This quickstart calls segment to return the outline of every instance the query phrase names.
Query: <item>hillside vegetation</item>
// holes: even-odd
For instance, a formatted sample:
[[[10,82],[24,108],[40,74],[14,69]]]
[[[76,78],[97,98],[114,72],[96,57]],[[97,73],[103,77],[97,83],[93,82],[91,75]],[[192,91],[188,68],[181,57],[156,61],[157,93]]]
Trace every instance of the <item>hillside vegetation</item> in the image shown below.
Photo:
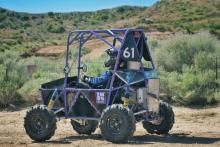
[[[220,0],[162,0],[150,7],[138,7],[124,6],[111,9],[100,10],[93,12],[82,12],[56,13],[50,12],[43,14],[36,14],[20,13],[7,10],[0,8],[0,51],[11,50],[11,49],[16,50],[34,52],[38,48],[51,45],[63,44],[65,43],[66,35],[69,31],[77,29],[88,29],[121,28],[126,28],[130,27],[135,28],[142,28],[148,31],[161,31],[182,32],[193,33],[202,30],[208,30],[212,33],[220,36]]]
[[[60,13],[55,13],[51,12],[44,14],[35,14],[21,13],[10,11],[4,9],[0,9],[0,42],[1,44],[0,51],[11,50],[11,49],[16,50],[33,52],[40,47],[59,44],[63,44],[66,40],[67,32],[78,29],[99,29],[103,28],[103,25],[112,22],[129,18],[139,14],[146,8],[144,7],[134,7],[124,6],[120,7],[111,9],[107,9],[94,12],[82,12]]]
[[[204,29],[212,30],[213,31],[220,30],[220,1],[218,0],[162,0],[156,4],[148,9],[144,10],[143,15],[140,16],[140,21],[146,29],[150,29],[153,27],[161,31],[168,30],[176,32],[177,31],[187,31],[188,33],[192,33],[199,30]]]

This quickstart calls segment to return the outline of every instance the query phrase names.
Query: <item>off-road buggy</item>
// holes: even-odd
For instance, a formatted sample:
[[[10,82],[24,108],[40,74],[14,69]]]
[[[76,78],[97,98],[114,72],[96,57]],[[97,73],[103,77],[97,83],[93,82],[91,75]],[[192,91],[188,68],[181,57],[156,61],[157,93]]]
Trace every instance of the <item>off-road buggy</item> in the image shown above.
[[[31,107],[28,111],[24,119],[24,126],[27,134],[35,141],[44,141],[49,139],[54,135],[56,127],[56,122],[61,119],[70,119],[73,129],[80,134],[90,134],[94,132],[99,125],[102,136],[107,140],[113,142],[120,142],[127,141],[133,134],[136,127],[136,123],[142,122],[143,126],[149,133],[164,134],[168,133],[172,127],[174,122],[174,114],[172,108],[166,103],[159,100],[159,80],[147,43],[147,39],[142,29],[113,29],[111,30],[80,30],[69,33],[67,41],[67,45],[65,65],[64,69],[65,77],[41,85],[42,104]],[[87,66],[81,63],[82,51],[84,45],[88,41],[94,40],[94,38],[99,39],[105,43],[111,48],[106,50],[115,53],[115,58],[114,67],[110,69],[111,77],[105,82],[100,85],[95,85],[88,83],[82,81],[82,74],[87,70]],[[69,76],[71,70],[69,61],[70,55],[70,46],[77,42],[79,46],[78,52],[77,71],[77,76]],[[123,98],[130,102],[125,106]],[[111,43],[107,37],[113,39]],[[105,52],[104,49],[99,52]]]

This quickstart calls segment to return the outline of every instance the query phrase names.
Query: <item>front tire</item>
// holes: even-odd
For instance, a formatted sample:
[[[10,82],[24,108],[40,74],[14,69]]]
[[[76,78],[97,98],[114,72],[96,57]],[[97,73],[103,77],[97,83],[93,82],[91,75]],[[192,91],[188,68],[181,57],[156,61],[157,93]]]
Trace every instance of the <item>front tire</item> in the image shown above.
[[[123,107],[123,105],[119,104],[113,104],[105,109],[101,115],[100,128],[102,135],[108,141],[117,143],[126,141],[129,137],[133,136],[133,134],[135,130],[135,119],[133,113],[130,109]]]
[[[38,142],[42,142],[48,140],[54,135],[56,128],[56,119],[55,114],[51,111],[49,111],[45,105],[37,105],[32,107],[28,110],[24,119],[24,127],[26,131],[30,138]]]
[[[160,108],[159,112],[160,114],[163,118],[163,119],[159,125],[151,124],[153,123],[145,121],[141,124],[143,124],[143,126],[148,133],[152,134],[156,133],[157,134],[168,134],[168,132],[172,129],[174,122],[174,113],[171,106],[168,103],[160,101]]]

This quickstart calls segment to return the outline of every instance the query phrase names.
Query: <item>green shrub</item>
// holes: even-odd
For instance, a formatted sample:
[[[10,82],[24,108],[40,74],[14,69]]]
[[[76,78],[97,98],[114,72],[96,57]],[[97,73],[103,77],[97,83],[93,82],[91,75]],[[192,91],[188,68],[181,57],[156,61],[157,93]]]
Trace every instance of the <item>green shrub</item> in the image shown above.
[[[200,34],[191,35],[175,36],[159,44],[160,47],[155,49],[156,51],[156,62],[159,67],[161,82],[161,92],[168,96],[172,101],[187,105],[191,105],[198,104],[196,105],[212,104],[219,101],[218,95],[219,96],[218,92],[220,89],[218,86],[219,82],[216,78],[215,58],[219,57],[220,49],[220,44],[218,40],[214,37],[209,34],[205,33],[198,33]]]
[[[163,32],[167,31],[167,28],[166,27],[162,25],[158,25],[157,28],[158,31]]]
[[[57,22],[51,22],[47,24],[47,31],[51,32],[52,33],[64,33],[65,31],[64,27],[62,26],[63,25]]]
[[[7,12],[6,11],[6,9],[0,8],[0,12],[3,13]]]
[[[220,39],[220,29],[216,30],[217,29],[212,29],[211,28],[210,33],[215,35],[219,38],[217,39]]]
[[[215,78],[214,80],[215,75],[213,71],[208,71],[200,73],[195,74],[194,72],[182,72],[184,73],[170,72],[160,71],[161,85],[161,93],[165,93],[168,97],[170,97],[172,101],[182,104],[187,105],[198,105],[211,104],[217,101],[218,99],[215,93]]]
[[[145,18],[141,18],[139,21],[139,23],[148,24],[153,24],[155,22],[151,19]]]
[[[18,40],[22,40],[23,38],[22,34],[18,32],[15,32],[11,34],[11,38],[14,39]]]
[[[195,54],[195,59],[194,61],[195,67],[197,70],[198,71],[202,71],[211,70],[215,69],[215,58],[216,58],[215,54],[211,53],[203,52],[199,52],[196,56]]]
[[[28,21],[30,19],[29,16],[25,16],[25,15],[20,18],[22,21]]]
[[[119,7],[115,10],[119,13],[122,13],[126,11],[126,7],[125,7],[121,6],[123,7]]]
[[[6,107],[10,104],[17,104],[22,102],[23,101],[22,98],[16,90],[17,90],[17,88],[16,84],[10,81],[1,81],[0,92],[0,108],[2,108]]]
[[[23,85],[27,79],[28,78],[25,72],[24,66],[18,63],[19,57],[17,53],[13,53],[8,51],[4,52],[6,53],[0,54],[0,84],[1,82],[0,91],[0,107],[5,107],[9,105],[9,104],[13,104],[17,103],[22,102],[22,98],[18,92],[16,91]]]
[[[213,36],[208,33],[205,32],[192,35],[179,35],[179,34],[172,37],[167,40],[161,42],[160,46],[156,51],[155,53],[158,66],[162,66],[167,71],[176,71],[181,72],[183,64],[184,65],[185,64],[190,66],[194,65],[196,58],[197,57],[199,52],[209,53],[209,56],[215,56],[217,55],[215,54],[220,52],[220,44],[218,40]]]
[[[90,24],[93,25],[95,25],[99,23],[99,21],[95,20],[91,20]],[[77,24],[73,25],[76,26],[77,26]]]
[[[48,82],[50,79],[46,77],[37,77],[39,78],[34,79],[36,78],[31,79],[24,84],[18,91],[18,92],[23,98],[23,99],[31,105],[32,104],[36,104],[34,103],[39,102],[40,98],[40,93],[39,89],[41,84]]]
[[[6,28],[6,25],[5,27],[4,23],[1,22],[0,25],[0,29]]]
[[[0,21],[4,21],[7,17],[8,16],[4,13],[0,13]]]
[[[108,15],[102,15],[100,18],[101,20],[105,21],[110,18],[109,17]]]
[[[149,48],[153,50],[158,47],[158,40],[157,42],[156,38],[154,38],[150,37],[148,40]]]
[[[52,18],[54,17],[54,13],[52,12],[48,12],[48,16]]]

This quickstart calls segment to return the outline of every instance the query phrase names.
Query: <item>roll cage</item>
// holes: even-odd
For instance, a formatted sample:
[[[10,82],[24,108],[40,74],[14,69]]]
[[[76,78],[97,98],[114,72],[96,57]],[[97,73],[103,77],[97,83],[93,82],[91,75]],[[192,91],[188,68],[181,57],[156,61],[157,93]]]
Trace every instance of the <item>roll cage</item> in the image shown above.
[[[104,99],[104,103],[106,106],[110,105],[110,100],[112,92],[124,88],[130,84],[125,83],[121,86],[117,87],[113,87],[114,82],[117,75],[117,70],[119,62],[122,58],[122,53],[126,48],[126,43],[128,47],[129,44],[134,45],[134,49],[139,51],[137,53],[137,60],[141,62],[141,70],[138,72],[144,72],[144,68],[141,60],[142,56],[146,61],[150,61],[154,70],[154,65],[148,46],[146,42],[147,38],[146,38],[143,29],[112,29],[110,30],[79,30],[70,32],[67,38],[67,42],[66,57],[64,71],[65,74],[63,87],[54,89],[40,89],[43,90],[50,91],[50,90],[54,91],[53,94],[54,96],[57,91],[62,91],[64,98],[64,109],[66,118],[81,118],[79,117],[70,115],[71,109],[74,105],[78,96],[82,92],[93,92],[97,93],[101,92],[105,93],[106,97]],[[73,87],[68,87],[68,80],[70,68],[69,65],[69,58],[70,46],[74,44],[74,43],[78,43],[79,49],[78,49],[77,72],[77,84],[81,83],[80,82],[81,57],[83,46],[87,41],[95,37],[99,39],[114,49],[118,52],[116,59],[116,63],[112,71],[112,77],[110,83],[109,89],[89,89]],[[97,107],[95,103],[89,97],[85,97],[98,114],[101,115],[101,111]],[[67,99],[67,95],[70,91],[76,94],[73,98],[73,103],[69,104]],[[134,41],[134,37],[132,37],[135,32],[140,33],[135,42]],[[111,37],[115,40],[112,42],[108,41],[105,37]],[[119,47],[115,46],[115,41],[119,41]],[[141,80],[147,83],[147,77]],[[86,119],[96,119],[92,118],[84,117]],[[112,102],[114,102],[116,95],[115,95]],[[133,41],[133,43],[129,43]],[[138,49],[143,48],[140,50]]]

